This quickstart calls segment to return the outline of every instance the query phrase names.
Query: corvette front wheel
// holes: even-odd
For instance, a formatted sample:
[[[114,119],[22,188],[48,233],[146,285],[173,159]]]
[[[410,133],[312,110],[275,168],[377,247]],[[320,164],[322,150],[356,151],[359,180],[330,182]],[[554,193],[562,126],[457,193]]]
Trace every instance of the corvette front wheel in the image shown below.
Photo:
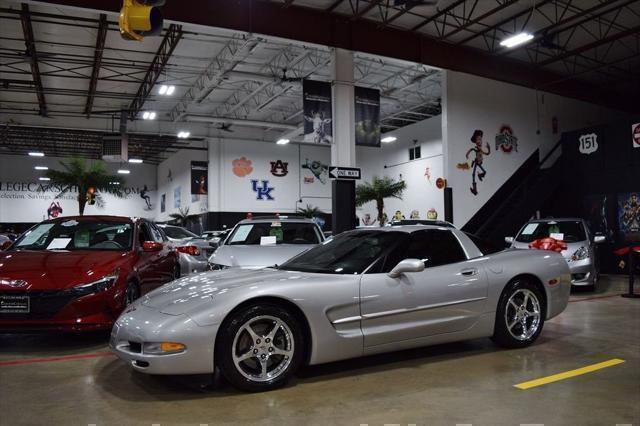
[[[266,304],[256,304],[235,313],[222,325],[216,351],[221,372],[230,383],[239,389],[252,392],[270,390],[285,385],[303,361],[304,336],[297,320],[291,313],[278,305]]]

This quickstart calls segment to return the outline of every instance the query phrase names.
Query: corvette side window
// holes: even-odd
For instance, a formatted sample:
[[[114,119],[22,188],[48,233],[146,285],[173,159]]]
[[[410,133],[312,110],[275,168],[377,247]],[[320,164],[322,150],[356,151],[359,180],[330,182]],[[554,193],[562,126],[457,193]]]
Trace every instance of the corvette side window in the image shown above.
[[[454,263],[466,260],[466,256],[459,242],[452,232],[447,230],[431,229],[412,233],[411,237],[411,241],[407,249],[406,258],[416,258],[425,262],[425,267],[432,267]]]

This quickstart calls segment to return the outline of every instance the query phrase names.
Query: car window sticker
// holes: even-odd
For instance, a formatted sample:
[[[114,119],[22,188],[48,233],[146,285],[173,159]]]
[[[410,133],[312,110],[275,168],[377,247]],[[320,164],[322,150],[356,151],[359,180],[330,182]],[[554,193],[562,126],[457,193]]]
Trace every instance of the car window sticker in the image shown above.
[[[47,247],[47,250],[62,249],[66,248],[71,240],[71,238],[54,238]]]

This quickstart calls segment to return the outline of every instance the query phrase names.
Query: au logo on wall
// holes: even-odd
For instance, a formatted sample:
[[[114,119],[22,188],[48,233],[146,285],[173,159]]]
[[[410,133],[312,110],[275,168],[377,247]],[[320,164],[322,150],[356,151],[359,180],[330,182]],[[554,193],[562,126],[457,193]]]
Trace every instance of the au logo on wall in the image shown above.
[[[282,160],[278,160],[274,162],[270,162],[271,166],[271,174],[277,177],[283,177],[287,175],[288,173],[288,162],[283,162]]]

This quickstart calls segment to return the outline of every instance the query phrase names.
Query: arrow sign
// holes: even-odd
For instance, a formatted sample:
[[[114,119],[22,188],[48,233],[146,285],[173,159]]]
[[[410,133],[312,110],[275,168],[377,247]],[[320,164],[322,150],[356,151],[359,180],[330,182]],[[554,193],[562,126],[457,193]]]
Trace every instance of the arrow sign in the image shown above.
[[[329,169],[329,177],[333,179],[359,180],[361,179],[361,168],[340,167],[332,166]]]

